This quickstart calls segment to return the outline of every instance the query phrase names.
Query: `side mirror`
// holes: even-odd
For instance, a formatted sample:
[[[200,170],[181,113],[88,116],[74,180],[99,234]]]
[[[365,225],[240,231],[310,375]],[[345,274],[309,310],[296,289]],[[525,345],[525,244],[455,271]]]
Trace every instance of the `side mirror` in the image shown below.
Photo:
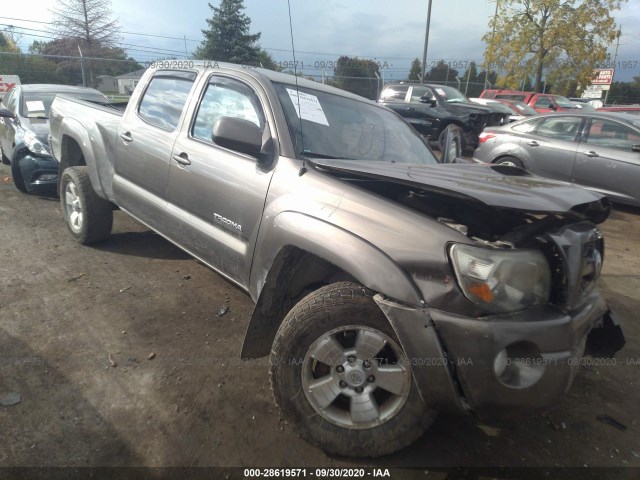
[[[258,126],[251,122],[243,119],[223,116],[219,118],[214,122],[212,132],[212,141],[217,145],[242,153],[252,156],[257,157],[260,153],[262,146],[262,131]]]
[[[556,109],[557,111],[557,106],[553,104],[550,104],[548,108],[555,111]]]
[[[419,102],[428,104],[432,107],[435,107],[437,104],[437,100],[433,97],[429,95],[424,95],[419,98]]]
[[[635,152],[640,152],[640,144],[636,144],[632,145],[632,151]]]
[[[462,153],[460,133],[460,129],[456,126],[450,123],[445,129],[444,143],[441,150],[441,163],[457,163],[457,159],[461,157]]]
[[[5,118],[14,119],[15,117],[15,115],[9,110],[5,108],[0,108],[0,116],[1,118]]]

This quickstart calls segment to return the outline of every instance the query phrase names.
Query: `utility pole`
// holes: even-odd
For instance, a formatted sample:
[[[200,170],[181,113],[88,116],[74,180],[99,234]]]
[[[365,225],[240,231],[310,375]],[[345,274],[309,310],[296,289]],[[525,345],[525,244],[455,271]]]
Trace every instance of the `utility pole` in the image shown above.
[[[615,70],[617,58],[618,50],[620,42],[621,32],[621,27],[620,27],[617,33],[617,40],[616,47],[614,55],[613,67],[612,84],[615,74]],[[607,103],[609,93],[611,86],[610,87],[606,92],[604,102],[605,106]]]
[[[496,29],[496,21],[498,13],[499,5],[499,0],[496,0],[496,5],[493,24],[492,35],[491,41],[493,43],[495,35]],[[488,77],[490,68],[489,64],[485,66],[485,71],[484,88],[486,91],[488,82]]]
[[[82,52],[80,48],[80,45],[78,45],[78,49],[81,59],[81,65],[82,79],[83,87],[86,87],[86,76],[85,71],[84,58]]]
[[[432,0],[428,0],[428,9],[426,26],[425,35],[425,39],[423,52],[422,67],[421,83],[424,83],[425,78],[426,74],[426,64],[427,58],[428,42],[430,26],[431,15],[432,5]]]

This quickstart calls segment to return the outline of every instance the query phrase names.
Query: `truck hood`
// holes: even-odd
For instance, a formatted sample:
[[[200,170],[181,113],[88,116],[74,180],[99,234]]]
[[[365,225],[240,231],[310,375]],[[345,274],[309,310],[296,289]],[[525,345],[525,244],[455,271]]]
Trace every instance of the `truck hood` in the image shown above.
[[[470,113],[483,114],[502,113],[493,108],[486,106],[478,104],[467,102],[451,102],[446,104],[447,110],[454,112],[459,112],[459,114]]]
[[[422,190],[436,192],[466,200],[476,201],[495,208],[521,210],[533,213],[565,213],[580,205],[599,204],[596,208],[604,218],[593,218],[596,223],[604,220],[608,214],[608,202],[600,203],[604,196],[570,184],[540,177],[516,167],[502,166],[487,164],[449,164],[417,165],[395,164],[371,161],[323,159],[314,159],[310,162],[320,169],[335,173],[352,175],[411,186]]]

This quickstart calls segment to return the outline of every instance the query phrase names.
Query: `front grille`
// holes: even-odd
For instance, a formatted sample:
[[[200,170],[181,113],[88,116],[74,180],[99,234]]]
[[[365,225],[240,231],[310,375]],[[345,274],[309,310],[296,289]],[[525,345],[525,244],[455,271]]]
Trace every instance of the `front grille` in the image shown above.
[[[600,232],[589,222],[582,222],[572,225],[561,227],[558,231],[547,234],[543,240],[543,249],[549,262],[552,272],[552,288],[551,303],[568,308],[578,307],[589,293],[595,288],[601,271],[604,245]]]
[[[551,282],[550,303],[558,306],[562,306],[566,305],[568,297],[568,279],[566,270],[566,266],[559,248],[554,241],[545,240],[540,242],[541,248],[546,257],[550,267],[551,273]]]

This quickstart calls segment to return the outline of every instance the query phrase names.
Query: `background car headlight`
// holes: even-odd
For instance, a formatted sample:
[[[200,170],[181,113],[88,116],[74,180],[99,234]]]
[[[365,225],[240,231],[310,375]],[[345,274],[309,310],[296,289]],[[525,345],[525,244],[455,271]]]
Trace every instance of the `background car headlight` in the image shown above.
[[[48,146],[42,143],[32,131],[26,130],[24,134],[24,142],[26,147],[32,152],[39,155],[44,156],[51,156],[51,154]]]
[[[548,263],[543,254],[536,250],[514,249],[500,250],[457,244],[450,249],[450,254],[457,280],[465,296],[471,301],[482,306],[492,313],[504,313],[522,310],[534,305],[547,303],[549,296],[551,275]]]

